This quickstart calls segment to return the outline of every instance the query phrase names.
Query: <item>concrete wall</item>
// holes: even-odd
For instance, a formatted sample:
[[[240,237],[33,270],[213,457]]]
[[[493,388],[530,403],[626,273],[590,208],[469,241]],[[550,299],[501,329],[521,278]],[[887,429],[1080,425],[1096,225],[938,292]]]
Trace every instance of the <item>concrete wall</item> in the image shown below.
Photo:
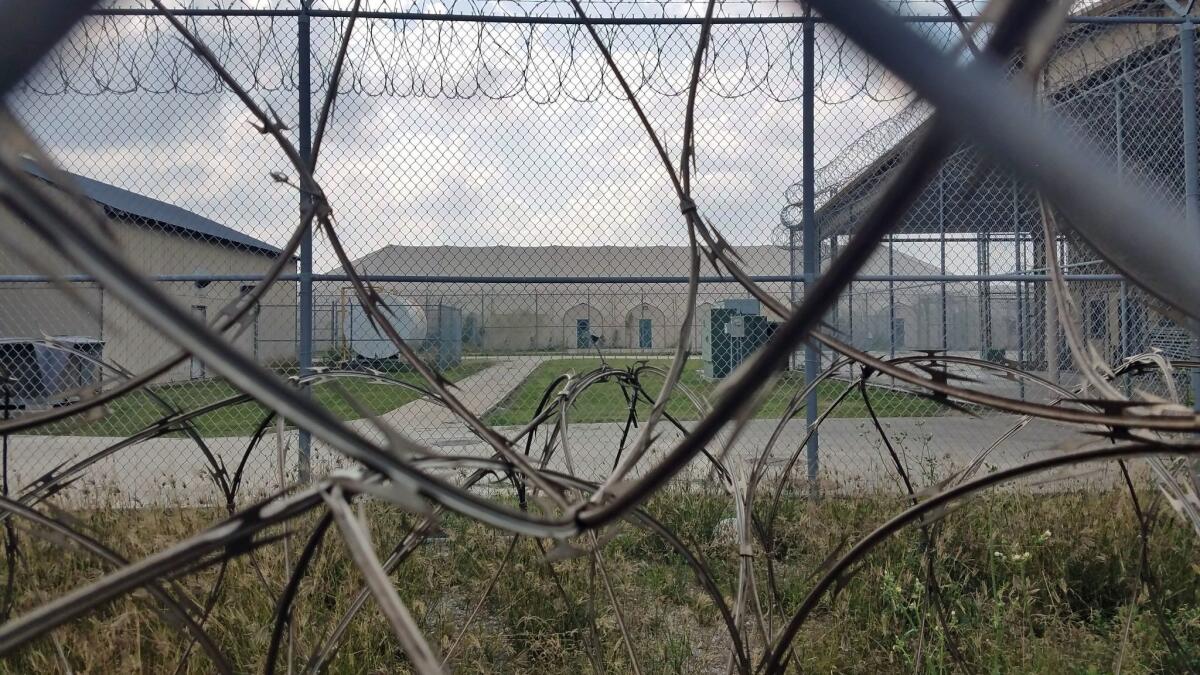
[[[640,320],[650,320],[651,350],[673,349],[676,345],[686,309],[685,287],[681,285],[654,285],[649,292],[634,284],[553,285],[549,284],[406,284],[382,282],[374,284],[379,290],[401,297],[414,304],[443,304],[458,308],[463,312],[464,346],[468,349],[496,352],[569,350],[577,348],[577,321],[586,320],[590,334],[600,336],[602,349],[641,350]],[[340,346],[345,339],[344,317],[346,304],[355,302],[352,294],[318,294],[316,299],[315,332],[315,350],[318,354]],[[700,301],[709,305],[726,298],[747,296],[744,290],[729,284],[705,285]],[[698,349],[700,329],[696,324],[691,339]],[[786,288],[775,288],[775,295],[786,302]]]

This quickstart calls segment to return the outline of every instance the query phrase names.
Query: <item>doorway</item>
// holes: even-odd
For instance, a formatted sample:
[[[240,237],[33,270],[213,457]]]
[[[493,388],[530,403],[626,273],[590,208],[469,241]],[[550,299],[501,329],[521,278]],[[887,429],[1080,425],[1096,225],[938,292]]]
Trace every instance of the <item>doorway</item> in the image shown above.
[[[646,318],[641,318],[638,325],[639,331],[639,348],[644,349],[648,349],[652,348],[652,319]]]
[[[577,348],[582,349],[586,349],[590,347],[590,340],[591,336],[589,319],[584,318],[576,320]]]

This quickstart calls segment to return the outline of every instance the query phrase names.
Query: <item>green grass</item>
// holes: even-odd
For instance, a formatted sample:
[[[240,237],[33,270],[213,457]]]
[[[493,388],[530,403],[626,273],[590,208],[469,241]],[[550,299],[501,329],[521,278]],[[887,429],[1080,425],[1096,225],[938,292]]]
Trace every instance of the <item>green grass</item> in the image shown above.
[[[1200,582],[1194,562],[1199,551],[1196,535],[1168,510],[1159,517],[1148,538],[1149,573],[1164,592],[1153,597],[1139,584],[1140,539],[1129,496],[1122,492],[1081,491],[1039,495],[996,493],[958,507],[936,525],[937,577],[946,621],[941,623],[924,600],[922,535],[909,529],[879,548],[819,606],[794,641],[799,672],[912,673],[1112,673],[1119,659],[1122,673],[1188,672],[1200,665]],[[632,672],[611,602],[599,580],[591,585],[588,556],[547,565],[539,543],[523,537],[448,664],[456,673],[591,673],[592,610],[598,649],[608,673]],[[604,565],[643,672],[650,674],[724,672],[728,641],[719,614],[683,560],[660,537],[626,523],[604,545]],[[512,536],[448,514],[440,522],[448,538],[424,545],[391,576],[398,593],[433,647],[445,655],[503,558]],[[815,503],[789,495],[782,501],[774,550],[766,554],[756,541],[753,561],[761,606],[770,607],[765,560],[772,559],[778,594],[773,630],[798,606],[831,551],[860,538],[902,506],[893,496],[828,498]],[[172,672],[187,643],[156,616],[146,598],[134,593],[66,624],[54,632],[74,672]],[[262,672],[276,600],[290,573],[280,542],[234,560],[206,628],[239,672]],[[645,508],[703,557],[727,601],[733,600],[738,578],[739,548],[721,534],[721,522],[734,514],[728,497],[715,491],[677,488],[655,496]],[[109,509],[72,512],[72,523],[132,560],[140,559],[222,518],[218,510]],[[293,621],[301,664],[341,616],[361,581],[334,529],[330,531],[300,588]],[[24,536],[15,611],[19,615],[110,570],[102,561],[53,537]],[[407,673],[409,664],[374,602],[369,601],[350,628],[327,673]],[[0,658],[0,673],[61,672],[54,642],[47,636]],[[377,502],[364,507],[377,550],[384,552],[401,540],[415,517]],[[218,572],[214,565],[178,579],[192,599],[204,599]],[[290,562],[316,521],[313,515],[296,521]],[[213,672],[199,649],[192,649],[182,673]],[[1181,644],[1182,662],[1168,649],[1164,628]],[[756,638],[750,648],[761,659],[763,644]]]
[[[600,366],[599,359],[555,359],[542,364],[515,390],[488,415],[487,420],[492,425],[517,425],[526,423],[534,416],[544,391],[561,373],[583,374]],[[619,386],[613,382],[594,386],[577,398],[570,415],[572,423],[625,421],[627,414],[627,404]],[[942,413],[945,409],[933,401],[920,397],[876,387],[869,390],[871,404],[880,417],[925,417]],[[777,418],[784,413],[792,396],[803,387],[803,373],[791,371],[784,374],[757,413],[760,418]],[[691,358],[682,378],[682,384],[711,401],[713,392],[718,384],[703,377],[699,358]],[[867,417],[868,413],[861,395],[856,391],[847,397],[833,413],[834,417]],[[684,395],[676,392],[668,406],[668,412],[680,420],[698,419],[697,411]],[[845,388],[845,383],[829,381],[818,386],[818,404],[823,411]],[[662,378],[656,375],[645,375],[645,387],[653,398],[661,388]],[[626,368],[636,363],[635,359],[609,359],[607,363],[617,368]],[[669,367],[669,360],[662,359],[649,362],[664,369]],[[642,405],[641,410],[648,411],[650,405]]]
[[[70,420],[34,430],[37,435],[119,437],[128,436],[162,418],[163,409],[147,392],[137,391],[113,401],[102,418],[81,423]],[[416,394],[402,387],[352,378],[343,378],[336,384],[318,384],[312,390],[317,401],[344,421],[362,417],[339,390],[343,390],[375,414],[388,412],[416,399]],[[255,402],[222,408],[198,418],[193,423],[203,437],[249,436],[253,434],[264,417],[264,409]],[[175,406],[186,411],[229,397],[237,393],[236,389],[223,380],[202,380],[171,383],[154,387],[155,393]],[[490,361],[470,360],[443,372],[448,379],[456,381],[478,372],[491,365]],[[405,382],[422,383],[420,376],[411,372],[394,372],[389,376]]]

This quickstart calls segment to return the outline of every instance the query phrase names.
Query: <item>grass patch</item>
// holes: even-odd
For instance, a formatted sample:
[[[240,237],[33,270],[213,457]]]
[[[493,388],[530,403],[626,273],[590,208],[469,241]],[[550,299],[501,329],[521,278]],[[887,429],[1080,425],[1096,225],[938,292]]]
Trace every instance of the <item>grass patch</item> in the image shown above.
[[[39,435],[74,436],[125,437],[152,424],[163,416],[162,406],[145,391],[137,391],[109,403],[105,417],[81,423],[69,420],[33,430],[27,433]],[[388,412],[416,399],[416,394],[402,387],[345,377],[336,386],[321,383],[312,388],[316,400],[344,421],[361,417],[337,388],[343,389],[375,414]],[[264,417],[264,408],[252,402],[223,408],[193,420],[200,434],[206,438],[251,436]],[[190,410],[235,395],[238,391],[226,381],[213,379],[170,383],[153,387],[155,393],[182,410]],[[456,381],[474,374],[491,365],[489,361],[469,360],[443,372],[448,379]],[[411,372],[391,372],[390,376],[405,382],[422,383],[421,376]]]
[[[1174,658],[1161,633],[1160,620],[1191,656],[1200,651],[1200,586],[1195,565],[1197,537],[1170,514],[1159,518],[1149,537],[1150,573],[1163,590],[1157,612],[1137,579],[1141,544],[1127,493],[1088,492],[1033,495],[1000,492],[967,504],[937,524],[938,580],[947,618],[944,628],[924,605],[922,537],[912,529],[893,539],[865,561],[834,598],[826,598],[795,641],[801,672],[1111,672],[1119,657],[1124,673],[1183,672],[1200,664]],[[590,673],[589,560],[585,557],[547,565],[534,541],[519,539],[510,563],[448,664],[457,672]],[[727,639],[718,613],[680,557],[659,538],[626,523],[604,547],[604,561],[644,673],[724,673]],[[429,542],[393,574],[393,582],[430,642],[444,655],[510,545],[511,537],[451,515],[441,522],[448,539]],[[148,599],[135,593],[55,631],[75,672],[173,672],[186,644],[155,615]],[[843,539],[856,540],[899,508],[894,497],[829,498],[817,503],[793,497],[783,500],[773,558],[782,608],[795,608],[812,583],[811,574]],[[277,596],[290,572],[277,542],[230,564],[225,588],[206,627],[239,672],[261,672]],[[721,522],[733,514],[728,498],[708,490],[676,488],[654,497],[646,507],[708,561],[713,576],[728,599],[737,585],[738,549],[722,533]],[[73,512],[78,526],[131,559],[139,559],[221,518],[217,510],[110,509]],[[300,591],[294,619],[301,663],[338,620],[361,582],[334,530],[320,550]],[[25,536],[16,613],[105,574],[107,566],[57,539]],[[349,629],[328,673],[408,673],[407,660],[371,601]],[[609,672],[631,672],[606,592],[597,586],[595,600],[596,647]],[[44,638],[0,659],[0,674],[59,671],[54,642]],[[367,510],[378,550],[390,550],[413,522],[412,516],[374,503]],[[212,567],[179,579],[193,599],[203,599],[218,571]],[[760,548],[754,562],[763,605],[767,606],[765,557]],[[207,659],[194,648],[182,672],[212,672]],[[303,541],[316,518],[310,515],[294,540]],[[756,639],[751,648],[761,657],[763,645]]]
[[[545,389],[562,373],[582,374],[599,367],[599,359],[556,359],[541,364],[508,396],[486,417],[489,423],[495,425],[521,425],[532,419]],[[619,386],[614,383],[595,385],[577,399],[571,413],[571,423],[602,422],[621,422],[627,418],[627,404]],[[924,417],[942,414],[946,409],[929,399],[876,387],[869,390],[871,404],[880,417]],[[784,414],[792,396],[804,386],[803,372],[789,371],[782,375],[756,415],[761,418],[777,418]],[[682,384],[710,400],[718,383],[702,377],[700,359],[690,359],[682,378]],[[856,418],[869,416],[861,394],[855,391],[840,404],[831,416]],[[668,405],[668,412],[681,420],[695,420],[699,415],[686,397],[677,392]],[[823,411],[844,389],[846,383],[827,381],[818,385],[818,404]],[[651,374],[644,377],[646,390],[654,397],[661,388],[662,378]],[[617,368],[626,368],[636,363],[636,359],[609,359],[607,363]],[[664,369],[669,367],[669,360],[654,361]],[[648,412],[648,404],[639,408]]]

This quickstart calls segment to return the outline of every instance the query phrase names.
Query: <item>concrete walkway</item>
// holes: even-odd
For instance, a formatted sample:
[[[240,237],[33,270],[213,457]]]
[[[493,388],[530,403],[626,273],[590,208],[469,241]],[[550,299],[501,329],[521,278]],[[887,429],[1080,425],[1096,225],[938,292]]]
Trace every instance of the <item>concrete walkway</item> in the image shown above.
[[[518,388],[537,367],[550,359],[546,356],[516,356],[501,360],[477,373],[457,382],[453,393],[468,409],[481,417],[498,405],[511,393]],[[470,433],[454,413],[443,406],[426,400],[417,400],[402,406],[380,416],[382,421],[413,439],[428,445],[439,446],[446,442]],[[370,423],[360,420],[352,423],[363,432],[377,433]]]
[[[456,454],[459,447],[479,444],[479,440],[455,414],[442,405],[426,400],[416,400],[380,416],[380,420],[410,439],[448,454]],[[470,410],[478,416],[483,417],[523,383],[536,368],[552,358],[548,356],[527,356],[523,355],[498,360],[495,364],[471,376],[457,382],[453,393]],[[349,424],[368,438],[381,442],[384,437],[372,421],[356,420]],[[314,449],[321,461],[329,462],[331,466],[339,465],[338,455],[314,440]]]

